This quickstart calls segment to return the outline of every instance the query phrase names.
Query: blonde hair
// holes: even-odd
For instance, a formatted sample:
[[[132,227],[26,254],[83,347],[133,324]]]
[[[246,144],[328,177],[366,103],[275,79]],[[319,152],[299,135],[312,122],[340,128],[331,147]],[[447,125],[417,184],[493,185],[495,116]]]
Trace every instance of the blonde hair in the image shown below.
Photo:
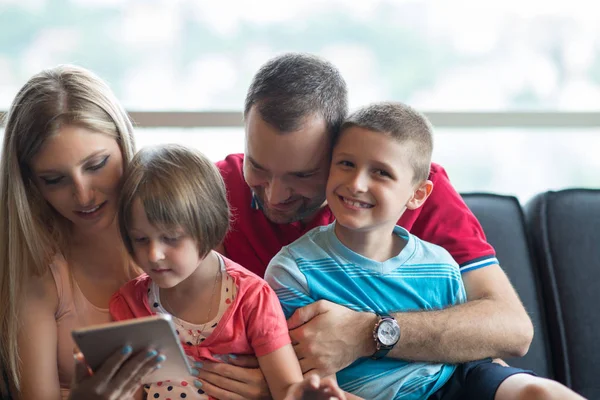
[[[0,165],[0,336],[2,345],[0,349],[0,368],[7,377],[9,388],[1,387],[3,394],[12,388],[19,390],[19,355],[17,343],[19,303],[28,278],[45,274],[54,255],[65,250],[68,240],[67,220],[49,206],[36,188],[30,169],[30,163],[48,137],[57,133],[62,126],[74,125],[114,137],[121,149],[124,165],[128,164],[135,152],[132,124],[127,114],[106,84],[98,77],[89,71],[78,66],[62,65],[41,72],[32,77],[17,94],[5,118],[5,128]]]
[[[120,232],[127,249],[133,256],[133,246],[128,234],[131,224],[131,209],[135,200],[139,199],[143,205],[146,216],[152,225],[170,228],[179,226],[197,242],[199,255],[202,259],[223,241],[229,227],[230,212],[227,202],[225,184],[217,167],[200,152],[176,144],[141,149],[134,157],[126,174],[121,192],[118,215]]]

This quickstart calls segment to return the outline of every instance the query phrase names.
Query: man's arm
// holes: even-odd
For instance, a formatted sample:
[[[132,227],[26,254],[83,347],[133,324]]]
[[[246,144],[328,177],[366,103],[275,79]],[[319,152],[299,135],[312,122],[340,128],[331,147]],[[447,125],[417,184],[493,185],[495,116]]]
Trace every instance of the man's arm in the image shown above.
[[[467,303],[436,311],[397,313],[393,315],[398,321],[401,331],[401,339],[386,356],[419,361],[433,361],[455,363],[491,357],[523,356],[527,351],[533,336],[533,326],[517,295],[504,272],[497,264],[464,273],[463,278],[468,299]],[[372,336],[377,316],[370,313],[360,313],[326,301],[320,301],[297,311],[288,322],[292,339],[304,373],[311,370],[317,370],[321,376],[332,374],[346,367],[358,358],[371,356],[375,351],[375,343]]]

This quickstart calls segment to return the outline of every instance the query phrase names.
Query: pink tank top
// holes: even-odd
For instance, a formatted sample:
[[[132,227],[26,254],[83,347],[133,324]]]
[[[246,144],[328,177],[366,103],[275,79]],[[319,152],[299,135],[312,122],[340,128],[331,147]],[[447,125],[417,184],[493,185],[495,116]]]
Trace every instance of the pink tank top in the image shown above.
[[[72,329],[109,322],[111,318],[108,309],[99,308],[90,303],[81,291],[75,280],[71,279],[67,264],[63,257],[56,257],[55,262],[49,266],[56,284],[58,299],[58,307],[55,316],[57,327],[57,339],[58,343],[57,356],[59,378],[62,398],[67,399],[74,372],[73,350],[74,344],[71,334]]]

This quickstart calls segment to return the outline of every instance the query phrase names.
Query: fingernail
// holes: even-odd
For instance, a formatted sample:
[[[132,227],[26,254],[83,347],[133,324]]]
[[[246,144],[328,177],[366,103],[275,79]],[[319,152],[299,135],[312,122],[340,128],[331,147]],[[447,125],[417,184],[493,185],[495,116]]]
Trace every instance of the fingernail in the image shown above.
[[[162,366],[162,364],[157,364],[155,367],[155,369],[160,369]]]
[[[124,355],[128,354],[132,352],[132,347],[128,345],[124,346],[121,352]]]
[[[194,362],[194,366],[197,368],[201,368],[203,367],[203,363],[201,362]]]
[[[166,356],[165,356],[161,354],[162,355],[160,355],[155,359],[159,362],[164,362],[166,360]]]
[[[196,376],[200,375],[199,374],[199,371],[196,369],[191,369],[191,375]]]
[[[148,352],[146,356],[149,358],[156,356],[158,354],[157,351],[153,350],[152,350],[148,351]]]
[[[194,380],[194,384],[197,388],[201,388],[202,387],[202,383],[200,381],[196,380],[195,382]]]
[[[237,356],[234,354],[229,354],[228,357],[235,360],[236,358],[237,360]]]

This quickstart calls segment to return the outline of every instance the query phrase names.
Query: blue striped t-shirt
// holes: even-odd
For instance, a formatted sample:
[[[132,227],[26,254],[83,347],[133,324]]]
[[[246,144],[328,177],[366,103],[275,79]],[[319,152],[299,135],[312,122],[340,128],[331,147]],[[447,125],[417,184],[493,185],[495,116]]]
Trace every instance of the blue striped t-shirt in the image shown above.
[[[271,261],[264,277],[277,294],[287,318],[297,309],[319,300],[324,299],[357,311],[389,314],[397,312],[440,309],[467,301],[458,265],[447,251],[441,247],[421,240],[399,226],[395,226],[394,233],[406,241],[406,245],[398,255],[384,262],[379,262],[366,258],[344,246],[334,234],[335,223],[315,228],[280,251]],[[367,399],[420,399],[427,398],[445,384],[455,370],[455,365],[408,361],[392,358],[379,359],[362,358],[336,374],[341,389]]]

